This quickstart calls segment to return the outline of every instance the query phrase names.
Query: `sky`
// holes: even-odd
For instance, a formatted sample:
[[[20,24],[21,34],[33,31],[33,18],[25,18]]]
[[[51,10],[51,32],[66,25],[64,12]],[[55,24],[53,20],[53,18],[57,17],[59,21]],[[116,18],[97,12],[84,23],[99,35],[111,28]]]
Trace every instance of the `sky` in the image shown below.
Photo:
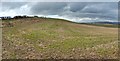
[[[13,16],[11,17],[18,15],[33,15],[44,16],[48,17],[57,18],[65,19],[75,22],[94,22],[109,21],[117,21],[118,17],[118,5],[117,1],[119,0],[113,0],[107,1],[103,0],[103,2],[98,2],[100,1],[94,2],[28,2],[24,0],[25,1],[21,0],[17,0],[17,2],[13,0],[12,1],[4,0],[4,1],[0,3],[0,16]],[[87,0],[87,1],[91,1],[91,0]],[[96,1],[94,0],[92,0],[92,1]]]

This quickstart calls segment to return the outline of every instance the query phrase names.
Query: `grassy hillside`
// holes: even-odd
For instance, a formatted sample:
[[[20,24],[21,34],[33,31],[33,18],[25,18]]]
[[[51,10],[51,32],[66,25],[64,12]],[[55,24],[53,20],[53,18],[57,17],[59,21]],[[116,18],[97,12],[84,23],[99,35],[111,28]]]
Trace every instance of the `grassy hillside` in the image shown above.
[[[2,42],[3,48],[3,52],[2,52],[4,60],[6,58],[14,58],[14,59],[18,58],[25,59],[23,58],[38,59],[46,59],[51,58],[64,59],[68,58],[67,59],[75,58],[73,59],[90,58],[117,58],[117,52],[118,48],[117,47],[118,35],[117,28],[113,28],[101,27],[89,25],[82,24],[78,24],[63,20],[57,19],[53,19],[47,18],[49,19],[39,18],[30,18],[26,19],[22,19],[12,20],[10,22],[11,23],[15,26],[6,26],[2,28],[3,30],[2,38],[3,38]],[[8,23],[9,21],[3,21],[4,24]]]

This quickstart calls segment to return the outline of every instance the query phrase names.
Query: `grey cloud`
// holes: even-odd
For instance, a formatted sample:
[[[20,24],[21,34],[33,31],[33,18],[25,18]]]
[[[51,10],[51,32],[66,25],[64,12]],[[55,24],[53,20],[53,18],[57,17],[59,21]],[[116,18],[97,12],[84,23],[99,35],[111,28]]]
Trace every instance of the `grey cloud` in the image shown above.
[[[111,10],[119,8],[118,7],[117,3],[111,2],[113,3],[109,3],[105,2],[107,3],[96,3],[98,4],[94,3],[85,7],[82,11],[83,12],[96,13],[102,13],[109,12]]]
[[[85,4],[85,2],[81,3],[77,2],[75,3],[71,3],[69,4],[70,8],[70,11],[74,12],[79,11],[80,11],[87,5],[87,1]]]
[[[51,15],[56,14],[58,14],[63,11],[64,11],[64,7],[68,4],[64,3],[60,3],[56,2],[57,3],[53,2],[43,2],[45,3],[41,2],[39,3],[38,3],[33,6],[32,5],[31,12],[34,14],[53,14]]]
[[[117,20],[117,16],[118,4],[115,2],[111,2],[107,3],[109,2],[99,3],[100,2],[96,3],[92,2],[94,3],[77,3],[81,5],[79,5],[75,4],[78,5],[74,8],[78,8],[74,11],[71,12],[73,12],[72,15],[72,16],[79,17],[83,17],[96,18],[108,19],[111,20],[112,19]],[[81,8],[82,5],[82,10]],[[74,9],[73,8],[73,10],[74,10]],[[71,14],[70,15],[71,17]]]
[[[2,9],[3,11],[7,9],[8,10],[19,8],[24,5],[28,3],[26,2],[2,2]]]
[[[98,18],[110,20],[117,20],[117,14],[118,6],[117,2],[72,2],[62,3],[64,2],[60,3],[62,2],[56,3],[54,2],[50,3],[52,2],[46,3],[46,2],[44,3],[37,3],[36,5],[32,6],[31,11],[33,14],[43,14],[54,15],[65,16],[77,18],[81,18],[85,17],[92,18]]]
[[[23,3],[24,2],[6,2],[2,3],[2,8],[3,6],[2,10],[6,10],[6,9],[8,10],[17,9],[24,5],[28,5],[29,9],[30,7],[30,13],[28,14],[39,15],[56,15],[64,17],[65,16],[72,18],[87,18],[85,17],[92,18],[96,18],[110,20],[117,20],[117,17],[118,13],[117,15],[118,11],[117,13],[118,7],[118,3],[116,2],[37,2],[39,3],[35,2],[30,2],[32,3],[27,2]]]
[[[120,0],[28,0],[30,1],[26,0],[0,0],[3,2],[118,2]]]

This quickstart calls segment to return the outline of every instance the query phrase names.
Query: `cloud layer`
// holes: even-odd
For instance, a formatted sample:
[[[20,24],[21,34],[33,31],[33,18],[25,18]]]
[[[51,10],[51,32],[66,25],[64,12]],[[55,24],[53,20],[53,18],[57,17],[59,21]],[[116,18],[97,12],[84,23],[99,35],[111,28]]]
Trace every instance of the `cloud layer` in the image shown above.
[[[10,15],[12,16],[17,15],[39,15],[58,18],[68,19],[72,21],[81,22],[88,22],[97,21],[95,22],[100,21],[117,21],[118,17],[117,19],[118,15],[117,17],[118,13],[118,3],[116,2],[37,2],[39,3],[35,2],[25,2],[27,3],[19,2],[3,2],[2,5],[2,12],[1,11],[0,13],[2,13],[1,15],[1,16]],[[8,13],[10,14],[7,14]]]

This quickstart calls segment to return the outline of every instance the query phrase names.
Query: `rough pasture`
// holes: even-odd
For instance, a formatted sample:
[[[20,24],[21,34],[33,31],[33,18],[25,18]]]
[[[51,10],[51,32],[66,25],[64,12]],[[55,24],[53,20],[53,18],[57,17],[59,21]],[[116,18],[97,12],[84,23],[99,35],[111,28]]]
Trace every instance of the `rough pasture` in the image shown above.
[[[17,59],[15,58],[23,59],[27,58],[34,59],[46,59],[50,58],[63,59],[74,59],[93,58],[102,58],[107,59],[112,58],[110,59],[115,59],[117,58],[118,50],[117,45],[118,47],[117,41],[118,43],[118,35],[117,28],[112,28],[96,26],[91,25],[79,24],[74,23],[63,20],[55,19],[32,18],[24,19],[13,20],[10,22],[14,23],[14,26],[12,27],[3,27],[3,33],[2,38],[3,38],[2,42],[3,52],[2,52],[4,60],[5,59],[7,58],[12,59]],[[7,21],[5,22],[6,24],[7,22]],[[4,23],[4,21],[2,22]]]

